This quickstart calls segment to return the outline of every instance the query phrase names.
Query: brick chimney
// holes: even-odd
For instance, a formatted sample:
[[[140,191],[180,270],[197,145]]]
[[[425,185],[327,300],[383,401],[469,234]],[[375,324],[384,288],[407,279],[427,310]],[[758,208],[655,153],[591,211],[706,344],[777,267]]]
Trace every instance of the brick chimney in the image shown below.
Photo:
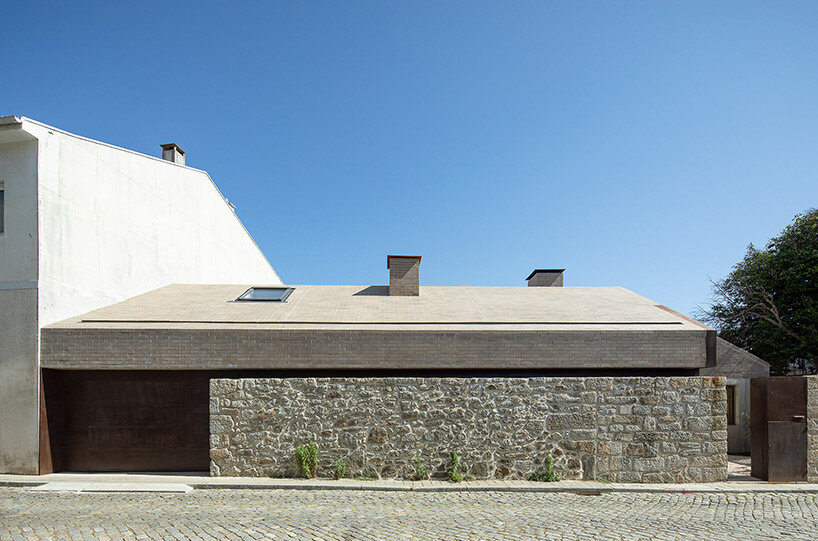
[[[421,256],[411,256],[387,255],[387,267],[390,271],[389,290],[389,296],[419,296],[419,267]]]
[[[185,153],[177,144],[173,143],[161,145],[162,149],[162,158],[165,160],[182,165],[185,165]]]
[[[535,269],[527,278],[529,288],[530,287],[563,287],[563,274],[565,269]]]

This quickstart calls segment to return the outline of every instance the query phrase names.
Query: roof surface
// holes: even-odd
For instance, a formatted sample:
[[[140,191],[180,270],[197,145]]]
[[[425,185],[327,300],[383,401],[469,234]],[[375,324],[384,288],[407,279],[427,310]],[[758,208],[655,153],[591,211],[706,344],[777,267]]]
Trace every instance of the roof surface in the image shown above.
[[[704,326],[623,288],[610,287],[421,287],[418,297],[389,297],[387,286],[336,286],[296,285],[286,302],[245,302],[236,300],[250,285],[177,285],[168,286],[51,326],[51,328],[206,328],[230,326],[273,328],[381,328],[429,329],[446,328],[475,330],[479,328],[536,330],[541,329],[678,330],[707,329]]]
[[[701,375],[712,376],[721,376],[731,378],[742,378],[765,377],[769,376],[770,368],[769,364],[760,358],[753,354],[721,338],[717,338],[717,366],[703,369]]]

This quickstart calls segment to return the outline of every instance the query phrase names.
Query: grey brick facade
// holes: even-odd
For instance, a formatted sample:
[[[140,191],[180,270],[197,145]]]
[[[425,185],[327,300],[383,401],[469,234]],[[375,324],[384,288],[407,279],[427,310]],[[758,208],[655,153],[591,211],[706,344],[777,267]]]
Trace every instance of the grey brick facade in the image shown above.
[[[695,370],[706,365],[707,356],[705,330],[632,330],[538,331],[496,330],[492,331],[375,329],[239,329],[220,328],[204,329],[102,329],[98,328],[76,329],[46,328],[42,331],[41,350],[42,367],[48,368],[83,369],[410,369],[610,369],[633,369],[654,370],[658,368]]]

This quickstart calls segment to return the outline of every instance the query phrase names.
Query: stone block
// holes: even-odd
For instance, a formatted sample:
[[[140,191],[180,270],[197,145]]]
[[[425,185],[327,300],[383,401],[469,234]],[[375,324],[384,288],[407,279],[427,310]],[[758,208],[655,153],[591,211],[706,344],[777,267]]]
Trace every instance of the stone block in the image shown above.
[[[548,430],[556,430],[578,428],[594,428],[595,424],[595,416],[592,414],[550,414],[546,419],[546,425]]]

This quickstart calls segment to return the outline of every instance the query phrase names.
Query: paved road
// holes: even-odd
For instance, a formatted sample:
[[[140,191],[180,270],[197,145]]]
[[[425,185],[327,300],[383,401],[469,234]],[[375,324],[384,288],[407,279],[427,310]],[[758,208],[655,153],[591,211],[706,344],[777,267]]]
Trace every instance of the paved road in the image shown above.
[[[561,493],[398,493],[350,491],[248,490],[197,490],[184,494],[134,494],[36,493],[20,488],[0,488],[0,539],[231,539],[286,538],[309,539],[643,539],[818,539],[818,497],[814,494],[632,494],[620,493],[586,496]]]

